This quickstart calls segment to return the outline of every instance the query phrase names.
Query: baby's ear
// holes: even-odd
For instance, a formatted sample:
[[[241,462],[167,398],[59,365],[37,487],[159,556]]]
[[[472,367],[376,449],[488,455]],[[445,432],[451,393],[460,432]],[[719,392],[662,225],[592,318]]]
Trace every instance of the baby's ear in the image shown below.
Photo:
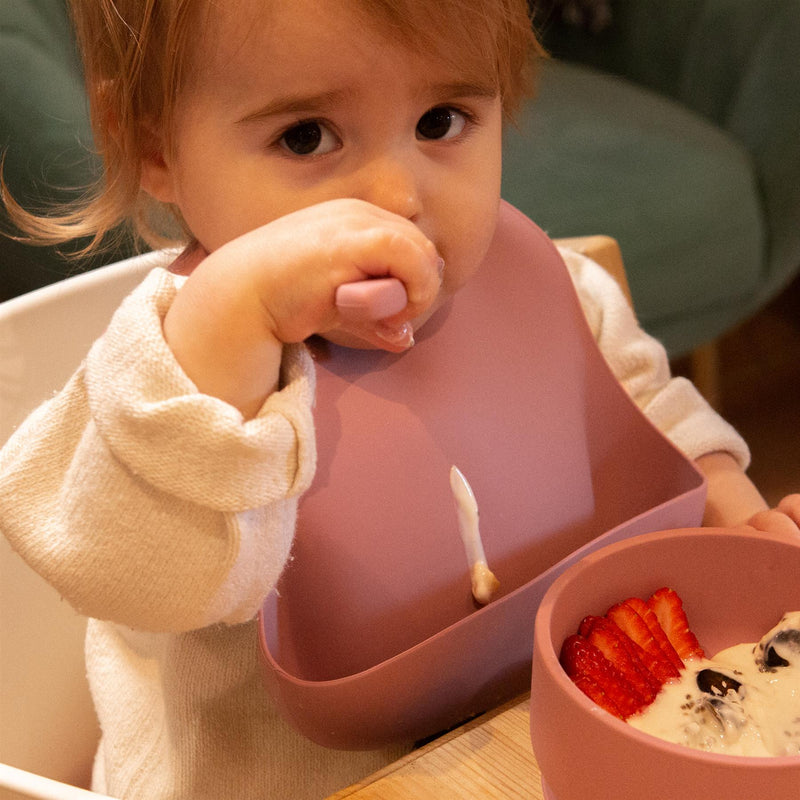
[[[171,181],[167,181],[166,166],[164,155],[163,138],[159,126],[148,120],[135,125],[120,123],[127,116],[120,109],[124,104],[125,92],[118,79],[104,79],[93,87],[92,102],[102,144],[113,164],[117,159],[130,165],[137,157],[141,163],[140,187],[156,199],[171,202],[172,190]]]
[[[163,203],[169,204],[175,202],[175,196],[172,173],[165,152],[163,136],[152,126],[144,122],[140,128],[141,170],[140,184],[142,189],[155,199]]]

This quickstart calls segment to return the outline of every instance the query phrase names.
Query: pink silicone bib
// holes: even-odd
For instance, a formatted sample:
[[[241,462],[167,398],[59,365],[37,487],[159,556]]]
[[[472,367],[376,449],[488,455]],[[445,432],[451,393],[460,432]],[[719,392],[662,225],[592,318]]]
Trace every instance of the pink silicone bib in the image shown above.
[[[328,346],[318,357],[317,427],[319,463],[314,485],[301,502],[293,557],[261,614],[265,680],[289,719],[309,737],[333,747],[364,748],[432,734],[525,689],[529,678],[534,613],[544,591],[565,566],[598,544],[644,531],[698,524],[703,502],[703,482],[693,467],[651,426],[616,383],[592,338],[562,259],[540,228],[504,203],[494,243],[475,278],[417,334],[417,344],[402,356]],[[482,609],[475,606],[449,482],[449,469],[454,463],[468,477],[477,498],[486,557],[501,584],[495,600]]]

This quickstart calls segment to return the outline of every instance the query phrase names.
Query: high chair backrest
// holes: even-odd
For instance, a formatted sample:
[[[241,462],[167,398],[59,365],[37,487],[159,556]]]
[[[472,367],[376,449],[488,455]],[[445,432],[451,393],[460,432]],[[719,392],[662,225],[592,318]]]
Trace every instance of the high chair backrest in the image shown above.
[[[39,787],[40,794],[11,793],[2,766],[9,765],[70,784],[88,785],[93,754],[97,744],[98,730],[86,682],[83,652],[85,621],[12,551],[7,541],[0,534],[0,800],[13,797],[61,797],[49,783]],[[122,299],[163,255],[148,254],[69,279],[0,304],[0,443],[4,443],[19,423],[66,381],[104,328]]]

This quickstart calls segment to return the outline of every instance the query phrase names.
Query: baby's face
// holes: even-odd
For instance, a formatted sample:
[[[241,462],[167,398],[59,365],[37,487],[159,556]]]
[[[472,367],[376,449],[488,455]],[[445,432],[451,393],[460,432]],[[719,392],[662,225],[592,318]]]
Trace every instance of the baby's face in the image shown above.
[[[500,193],[502,109],[492,76],[468,79],[448,65],[393,43],[347,9],[348,0],[271,0],[267,13],[261,0],[243,0],[218,4],[212,15],[213,36],[199,46],[198,64],[176,110],[174,154],[166,156],[166,170],[145,188],[175,202],[193,234],[208,251],[292,211],[334,198],[359,198],[412,220],[436,246],[446,265],[442,298],[454,292],[472,275],[486,251],[494,229]]]

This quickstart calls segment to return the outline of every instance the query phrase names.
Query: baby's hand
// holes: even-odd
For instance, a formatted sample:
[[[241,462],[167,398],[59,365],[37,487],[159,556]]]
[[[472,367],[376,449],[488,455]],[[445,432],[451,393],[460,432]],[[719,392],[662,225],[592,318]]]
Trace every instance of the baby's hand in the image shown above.
[[[281,218],[227,245],[253,253],[255,288],[267,315],[268,325],[278,340],[285,343],[302,341],[312,334],[351,333],[374,346],[395,351],[401,351],[408,343],[393,343],[391,333],[426,310],[435,300],[440,287],[435,246],[412,222],[370,204],[355,200],[337,200],[307,208]],[[360,319],[341,313],[335,304],[336,290],[343,284],[386,275],[396,278],[405,286],[408,302],[402,311],[381,322]]]
[[[758,530],[777,534],[800,538],[800,494],[790,494],[783,498],[776,508],[758,512],[747,523]]]
[[[410,344],[402,326],[432,306],[440,287],[436,247],[412,222],[362,201],[343,199],[304,208],[236,238],[214,251],[195,269],[176,298],[164,321],[165,336],[179,363],[199,390],[235,404],[247,417],[257,413],[265,398],[277,388],[283,344],[302,341],[314,333],[355,338],[377,347],[398,352]],[[335,305],[336,289],[343,284],[383,275],[397,278],[404,286],[409,301],[403,310],[384,321],[355,320],[340,312]]]

